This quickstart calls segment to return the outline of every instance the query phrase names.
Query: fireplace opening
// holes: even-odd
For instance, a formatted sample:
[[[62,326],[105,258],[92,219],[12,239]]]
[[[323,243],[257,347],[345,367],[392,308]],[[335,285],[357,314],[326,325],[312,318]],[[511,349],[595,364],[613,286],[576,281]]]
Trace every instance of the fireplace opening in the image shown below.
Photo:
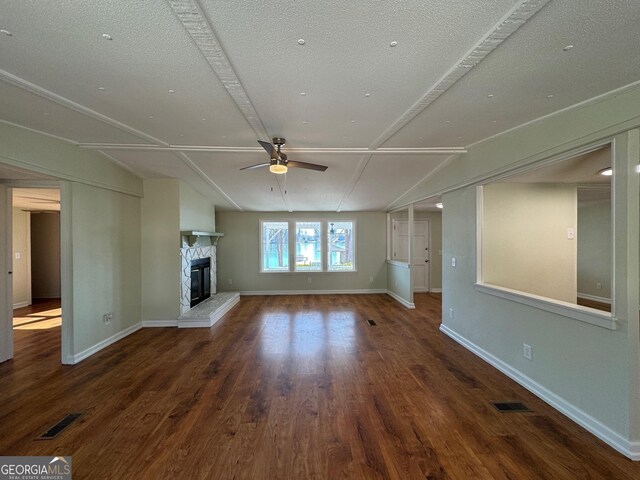
[[[210,258],[204,258],[191,261],[191,292],[190,307],[192,308],[203,301],[210,297],[211,290],[210,281],[210,273],[211,265]]]

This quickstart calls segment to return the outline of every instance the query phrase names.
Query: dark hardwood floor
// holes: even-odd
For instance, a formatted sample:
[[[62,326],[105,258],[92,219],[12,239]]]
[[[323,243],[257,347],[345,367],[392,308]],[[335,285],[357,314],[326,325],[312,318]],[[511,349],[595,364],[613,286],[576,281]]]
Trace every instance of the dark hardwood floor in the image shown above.
[[[407,310],[386,295],[347,295],[242,297],[240,304],[211,329],[143,329],[75,366],[59,365],[59,340],[41,343],[36,357],[18,351],[15,359],[0,365],[0,455],[73,455],[73,479],[340,479],[610,479],[640,479],[640,468],[438,331],[441,306],[439,295],[416,294],[417,310]],[[34,439],[67,413],[80,412],[83,416],[54,440],[38,441]],[[496,411],[490,401],[523,401],[533,412],[504,414]],[[25,330],[29,336],[43,332]]]

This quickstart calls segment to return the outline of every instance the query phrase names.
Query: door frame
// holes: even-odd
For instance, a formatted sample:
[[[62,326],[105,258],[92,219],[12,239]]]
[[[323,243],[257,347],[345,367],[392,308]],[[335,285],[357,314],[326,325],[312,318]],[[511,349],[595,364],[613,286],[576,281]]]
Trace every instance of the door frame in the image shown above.
[[[2,334],[0,337],[0,363],[13,358],[13,301],[12,268],[12,189],[4,184],[0,184],[0,227],[2,227],[0,234],[0,303],[2,310],[0,313],[0,331]]]
[[[61,305],[62,309],[61,318],[61,364],[74,364],[73,357],[72,285],[71,213],[71,188],[69,182],[49,180],[6,180],[0,183],[0,194],[5,201],[0,200],[0,226],[5,233],[0,240],[0,272],[11,271],[13,258],[12,247],[12,211],[13,203],[12,194],[13,188],[43,188],[58,189],[60,193],[60,245]],[[13,358],[13,295],[11,276],[2,274],[0,278],[0,300],[7,300],[7,311],[0,313],[0,327],[4,341],[0,339],[0,362]]]

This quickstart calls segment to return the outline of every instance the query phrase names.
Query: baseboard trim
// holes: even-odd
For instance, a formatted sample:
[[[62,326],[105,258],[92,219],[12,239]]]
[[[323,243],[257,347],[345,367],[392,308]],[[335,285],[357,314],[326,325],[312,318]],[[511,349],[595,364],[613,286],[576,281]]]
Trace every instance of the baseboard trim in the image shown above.
[[[178,320],[145,320],[141,322],[143,328],[155,328],[174,327],[178,327]]]
[[[23,301],[25,302],[20,302],[13,304],[13,310],[24,307],[31,305],[31,302],[27,301]]]
[[[83,351],[73,355],[69,356],[68,360],[70,360],[69,364],[76,364],[103,349],[132,334],[133,333],[142,328],[142,323],[140,322],[117,333],[93,346],[88,348]]]
[[[386,290],[386,294],[390,296],[407,308],[410,309],[415,309],[415,304],[411,302],[409,302],[395,293],[389,290]]]
[[[625,456],[633,460],[640,460],[640,442],[632,442],[622,436],[588,414],[533,380],[521,372],[465,338],[443,324],[440,324],[440,331],[497,369],[522,386],[587,430]]]
[[[61,294],[59,292],[57,293],[45,294],[41,294],[33,295],[32,298],[35,299],[50,299],[61,298]]]
[[[611,299],[609,298],[596,296],[582,293],[577,293],[577,297],[581,299],[589,300],[598,302],[611,305]]]
[[[430,291],[430,293],[442,293],[442,288],[431,288]]]
[[[240,295],[244,296],[261,295],[312,295],[335,294],[382,294],[387,293],[387,289],[352,289],[348,290],[278,290],[256,291],[241,291]]]

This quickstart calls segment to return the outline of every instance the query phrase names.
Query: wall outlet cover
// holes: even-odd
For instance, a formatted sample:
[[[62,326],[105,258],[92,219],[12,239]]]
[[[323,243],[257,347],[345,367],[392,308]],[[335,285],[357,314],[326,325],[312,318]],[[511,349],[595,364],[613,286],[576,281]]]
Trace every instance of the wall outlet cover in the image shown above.
[[[532,346],[525,343],[523,343],[523,357],[528,360],[532,360]]]

